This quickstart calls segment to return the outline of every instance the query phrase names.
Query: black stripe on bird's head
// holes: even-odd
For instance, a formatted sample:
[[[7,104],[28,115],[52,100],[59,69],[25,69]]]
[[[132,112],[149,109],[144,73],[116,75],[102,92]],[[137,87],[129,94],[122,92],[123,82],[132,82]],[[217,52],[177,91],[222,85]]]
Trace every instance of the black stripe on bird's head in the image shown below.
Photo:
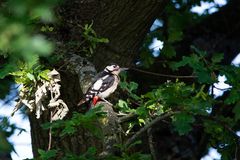
[[[106,72],[111,74],[118,75],[120,72],[128,70],[128,68],[120,68],[119,65],[115,64],[111,64],[111,65],[106,66],[104,70]]]
[[[120,73],[120,69],[119,65],[115,64],[111,64],[107,66],[106,66],[104,70],[105,71],[110,73],[119,71]]]

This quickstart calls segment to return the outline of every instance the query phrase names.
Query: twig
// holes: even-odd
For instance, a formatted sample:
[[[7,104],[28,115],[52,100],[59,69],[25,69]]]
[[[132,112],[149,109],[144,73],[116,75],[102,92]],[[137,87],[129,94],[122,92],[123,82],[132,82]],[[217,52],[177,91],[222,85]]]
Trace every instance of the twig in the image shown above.
[[[238,143],[237,141],[235,151],[235,155],[234,160],[238,160]]]
[[[49,132],[49,136],[48,149],[49,151],[51,149],[52,137],[52,127],[50,127]],[[52,111],[50,111],[50,123],[52,123]]]
[[[131,144],[146,131],[154,125],[160,121],[169,117],[175,114],[180,113],[180,111],[176,111],[174,112],[170,112],[156,118],[150,122],[142,128],[137,132],[130,138],[127,140],[126,145],[127,146],[129,146]]]
[[[60,66],[59,66],[57,70],[59,71],[64,67],[70,63],[68,60],[66,63],[66,61]]]
[[[239,143],[240,138],[233,129],[228,126],[225,122],[218,119],[217,118],[204,115],[200,115],[198,116],[205,118],[203,119],[208,119],[213,121],[224,127],[226,129],[233,135],[235,139],[237,144]]]
[[[153,160],[157,160],[157,157],[154,145],[153,139],[152,128],[149,128],[147,131],[148,137],[148,141],[150,150],[152,157]]]
[[[185,79],[189,78],[193,78],[193,79],[198,77],[196,76],[192,76],[194,75],[188,76],[174,75],[163,74],[151,72],[139,69],[135,68],[130,68],[130,70],[134,70],[140,72],[151,75],[163,77],[174,78],[181,78],[182,79],[187,78]]]
[[[203,117],[211,120],[219,124],[229,131],[234,137],[236,145],[235,151],[235,155],[234,160],[238,160],[238,150],[239,146],[240,138],[233,129],[228,126],[225,122],[218,119],[214,117],[205,116],[201,115]]]
[[[131,120],[137,117],[137,114],[133,113],[129,113],[131,114],[127,114],[127,115],[122,117],[118,119],[118,123],[123,123],[127,121]]]

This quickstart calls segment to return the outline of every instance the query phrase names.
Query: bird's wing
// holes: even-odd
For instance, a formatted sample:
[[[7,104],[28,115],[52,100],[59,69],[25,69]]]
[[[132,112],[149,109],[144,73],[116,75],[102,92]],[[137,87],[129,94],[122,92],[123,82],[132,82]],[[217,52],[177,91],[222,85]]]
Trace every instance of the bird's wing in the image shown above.
[[[111,87],[109,86],[112,86],[115,80],[113,75],[109,75],[111,76],[106,76],[102,78],[102,85],[99,91],[99,92],[103,92],[109,88]]]
[[[95,81],[95,84],[94,82],[90,90],[99,91],[101,88],[103,84],[103,80],[101,79],[97,79],[99,80]]]
[[[85,95],[85,98],[81,100],[78,104],[78,106],[79,106],[84,103],[90,100],[94,97],[100,93],[105,91],[113,85],[114,81],[115,80],[113,75],[106,75],[101,78],[95,81],[92,85],[88,90]]]
[[[87,101],[91,99],[98,94],[103,83],[103,80],[101,79],[99,79],[95,81],[91,86],[91,88],[90,86],[87,92],[86,91],[85,97],[86,101]]]
[[[114,76],[110,75],[106,75],[101,78],[95,81],[91,87],[89,89],[85,95],[87,99],[88,97],[89,99],[92,98],[98,94],[98,93],[103,92],[109,88],[109,87],[113,85],[114,81]]]
[[[106,76],[108,73],[104,71],[98,73],[97,74],[94,78],[92,84],[93,84],[102,77]]]

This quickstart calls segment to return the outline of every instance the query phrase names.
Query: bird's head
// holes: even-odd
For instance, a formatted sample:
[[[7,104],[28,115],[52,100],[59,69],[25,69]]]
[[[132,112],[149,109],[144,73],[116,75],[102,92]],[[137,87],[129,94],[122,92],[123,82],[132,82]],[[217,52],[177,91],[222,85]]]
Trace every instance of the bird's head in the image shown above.
[[[127,68],[120,68],[119,65],[115,64],[111,64],[111,65],[106,66],[104,70],[106,72],[111,73],[117,75],[122,71],[127,70]]]

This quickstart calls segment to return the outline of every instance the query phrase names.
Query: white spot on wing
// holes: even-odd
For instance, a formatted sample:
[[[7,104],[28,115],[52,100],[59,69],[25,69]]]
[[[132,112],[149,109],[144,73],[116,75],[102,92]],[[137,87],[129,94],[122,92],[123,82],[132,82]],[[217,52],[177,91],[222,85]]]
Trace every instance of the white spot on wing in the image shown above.
[[[102,80],[104,80],[109,77],[109,75],[105,75],[107,76],[102,77]]]
[[[114,76],[114,82],[112,86],[108,86],[110,87],[103,92],[98,95],[100,98],[106,98],[117,89],[117,88],[119,81],[117,77],[118,76]]]
[[[102,79],[97,80],[95,83],[94,83],[92,88],[95,90],[99,90],[101,87],[103,82]]]

